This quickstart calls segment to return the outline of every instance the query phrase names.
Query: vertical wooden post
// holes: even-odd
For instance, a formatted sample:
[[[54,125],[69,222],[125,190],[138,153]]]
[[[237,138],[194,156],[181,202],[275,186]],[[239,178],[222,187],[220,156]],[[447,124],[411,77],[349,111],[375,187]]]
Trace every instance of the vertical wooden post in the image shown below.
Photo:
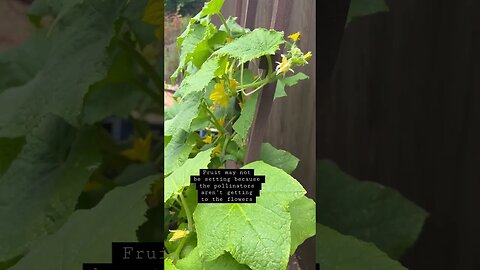
[[[250,132],[245,160],[245,164],[258,160],[260,153],[260,149],[269,115],[272,107],[274,94],[275,93],[276,83],[270,83],[266,87],[260,91],[260,95],[257,103],[257,107],[256,111]],[[270,28],[284,31],[287,29],[288,23],[289,13],[291,9],[291,0],[275,0],[271,20]],[[274,64],[276,60],[279,60],[279,55],[275,55],[272,60]],[[268,67],[260,65],[262,69],[267,70]]]
[[[245,13],[243,17],[244,21],[243,19],[242,25],[245,27],[249,28],[253,28],[255,25],[256,13],[258,4],[258,0],[247,0],[246,5]]]
[[[273,103],[273,99],[276,87],[276,82],[266,86],[260,91],[260,95],[258,99],[256,111],[250,132],[245,160],[245,164],[258,160],[260,154],[260,150],[267,123]],[[292,0],[274,0],[270,24],[271,29],[286,31],[289,23],[289,13],[291,10]],[[236,15],[243,26],[249,28],[254,28],[256,23],[256,16],[258,0],[246,0],[245,14],[241,12],[243,5],[243,0],[237,0],[236,5]],[[295,256],[291,256],[287,269],[301,269]],[[260,64],[260,69],[268,71],[268,65],[266,58],[262,58]],[[228,168],[239,168],[238,164],[232,161],[227,161],[225,165]],[[276,61],[280,61],[280,55],[277,54],[272,57],[272,65]],[[245,65],[248,66],[247,62]]]
[[[239,20],[239,21],[243,27],[249,28],[253,28],[255,25],[256,15],[258,3],[258,0],[246,0],[246,6],[244,10],[244,12],[242,12],[243,4],[243,0],[237,0],[236,5],[236,12],[235,16],[237,16]],[[234,161],[228,160],[225,163],[225,168],[230,169],[235,169],[240,167],[240,164],[238,164]],[[245,68],[248,68],[248,63],[245,63]],[[240,21],[242,19],[244,21]]]
[[[236,3],[235,10],[235,14],[233,14],[237,17],[237,21],[240,25],[243,20],[244,16],[244,12],[242,12],[243,4],[243,0],[237,0]]]

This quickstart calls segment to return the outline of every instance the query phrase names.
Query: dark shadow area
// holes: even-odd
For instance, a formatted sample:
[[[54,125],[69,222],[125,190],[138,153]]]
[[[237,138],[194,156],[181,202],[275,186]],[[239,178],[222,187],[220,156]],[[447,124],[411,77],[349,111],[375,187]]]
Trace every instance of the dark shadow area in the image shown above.
[[[326,84],[317,91],[317,159],[329,158],[337,162],[343,170],[359,179],[375,181],[398,190],[404,195],[428,211],[430,215],[417,243],[402,259],[402,264],[411,269],[448,269],[469,270],[480,269],[480,216],[477,209],[480,204],[480,70],[480,6],[478,1],[394,0],[389,2],[390,12],[360,18],[353,21],[344,34],[330,87]]]

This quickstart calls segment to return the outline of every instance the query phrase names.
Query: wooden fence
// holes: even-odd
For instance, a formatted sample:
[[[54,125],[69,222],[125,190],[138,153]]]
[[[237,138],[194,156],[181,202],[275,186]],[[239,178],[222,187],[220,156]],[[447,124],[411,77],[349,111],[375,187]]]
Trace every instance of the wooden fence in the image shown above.
[[[310,80],[301,81],[297,86],[286,89],[288,97],[275,100],[267,123],[263,141],[267,141],[276,147],[287,150],[298,157],[301,161],[294,175],[304,184],[310,197],[315,197],[315,136],[315,99],[316,95],[315,48],[315,1],[311,0],[285,1],[290,3],[287,9],[273,13],[277,0],[260,0],[256,1],[238,0],[227,0],[222,11],[226,15],[236,15],[240,24],[258,27],[271,28],[273,14],[273,20],[283,20],[286,26],[285,33],[301,32],[302,34],[299,46],[303,51],[311,51],[315,55],[309,61],[309,65],[299,70],[310,76]],[[248,8],[255,16],[247,18]]]
[[[315,9],[316,5],[314,0],[230,0],[225,3],[222,13],[238,17],[238,22],[242,25],[251,28],[257,27],[272,28],[285,31],[286,35],[299,31],[302,35],[298,46],[304,51],[312,51],[313,55],[307,66],[299,70],[310,76],[310,80],[303,81],[294,87],[287,89],[287,97],[276,100],[271,104],[274,90],[274,86],[265,87],[262,91],[256,116],[251,131],[250,142],[246,161],[255,159],[258,154],[259,143],[268,142],[276,147],[289,151],[300,159],[300,163],[293,175],[303,184],[307,191],[307,196],[315,199],[315,145],[316,141],[315,132],[316,85],[315,76],[315,40],[316,27],[315,18]],[[298,249],[297,255],[301,268],[305,270],[313,270],[315,263],[315,242],[313,237]]]
[[[264,140],[270,142],[275,146],[289,151],[298,157],[301,161],[294,175],[300,179],[306,188],[310,197],[314,198],[315,158],[315,102],[316,85],[315,76],[315,0],[300,0],[292,2],[288,9],[276,14],[276,20],[282,20],[286,22],[285,33],[292,33],[300,31],[302,35],[299,47],[305,51],[311,51],[314,55],[307,66],[299,70],[310,76],[310,80],[301,81],[297,86],[286,89],[288,97],[275,100],[267,123]],[[270,28],[272,21],[272,13],[276,0],[257,0],[255,16],[246,22],[247,3],[256,1],[238,0],[229,0],[224,6],[223,13],[228,15],[235,14],[243,24],[247,23],[259,27]]]

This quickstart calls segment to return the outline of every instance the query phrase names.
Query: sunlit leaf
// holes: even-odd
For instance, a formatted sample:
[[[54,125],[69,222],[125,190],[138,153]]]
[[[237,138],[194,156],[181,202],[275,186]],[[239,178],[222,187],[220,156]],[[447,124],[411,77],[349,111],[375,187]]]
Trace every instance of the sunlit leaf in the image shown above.
[[[225,203],[207,204],[199,204],[193,214],[197,231],[199,255],[205,260],[210,261],[216,259],[228,252],[237,262],[244,264],[255,270],[285,269],[291,249],[291,231],[290,227],[292,223],[291,216],[288,210],[289,204],[302,197],[306,193],[301,184],[282,170],[271,166],[263,162],[259,161],[245,165],[243,169],[254,169],[255,175],[265,175],[266,179],[256,203],[248,204]],[[300,222],[312,223],[309,217]]]
[[[190,185],[190,175],[198,175],[200,169],[206,169],[211,160],[210,156],[212,152],[212,149],[203,151],[198,154],[193,158],[188,160],[180,167],[167,177],[165,178],[164,191],[164,202],[166,202],[171,198],[175,196],[186,187]]]
[[[84,186],[91,175],[100,162],[100,155],[95,139],[95,134],[91,128],[78,133],[71,127],[56,117],[47,117],[27,136],[25,145],[15,161],[10,166],[0,179],[0,233],[0,263],[20,255],[24,255],[36,242],[60,228],[73,211]]]
[[[259,28],[244,35],[223,47],[215,52],[214,55],[228,55],[240,60],[240,63],[244,63],[265,55],[272,55],[279,50],[279,46],[284,43],[283,32],[278,32],[276,31]]]
[[[107,263],[112,261],[112,242],[137,242],[136,230],[145,220],[145,212],[147,208],[145,201],[145,195],[148,191],[150,186],[159,176],[151,176],[125,187],[119,187],[108,193],[98,205],[88,210],[77,210],[61,229],[41,242],[27,255],[10,270],[38,269],[59,270],[79,270],[84,262],[96,263],[100,262]]]

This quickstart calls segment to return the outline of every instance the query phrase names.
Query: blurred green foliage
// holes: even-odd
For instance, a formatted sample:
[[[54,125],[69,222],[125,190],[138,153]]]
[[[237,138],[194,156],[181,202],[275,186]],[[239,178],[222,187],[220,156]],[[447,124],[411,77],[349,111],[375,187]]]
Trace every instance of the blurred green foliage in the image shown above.
[[[182,15],[189,15],[197,13],[201,8],[204,4],[205,0],[165,0],[164,3],[166,14],[171,13],[177,13],[177,12]]]

